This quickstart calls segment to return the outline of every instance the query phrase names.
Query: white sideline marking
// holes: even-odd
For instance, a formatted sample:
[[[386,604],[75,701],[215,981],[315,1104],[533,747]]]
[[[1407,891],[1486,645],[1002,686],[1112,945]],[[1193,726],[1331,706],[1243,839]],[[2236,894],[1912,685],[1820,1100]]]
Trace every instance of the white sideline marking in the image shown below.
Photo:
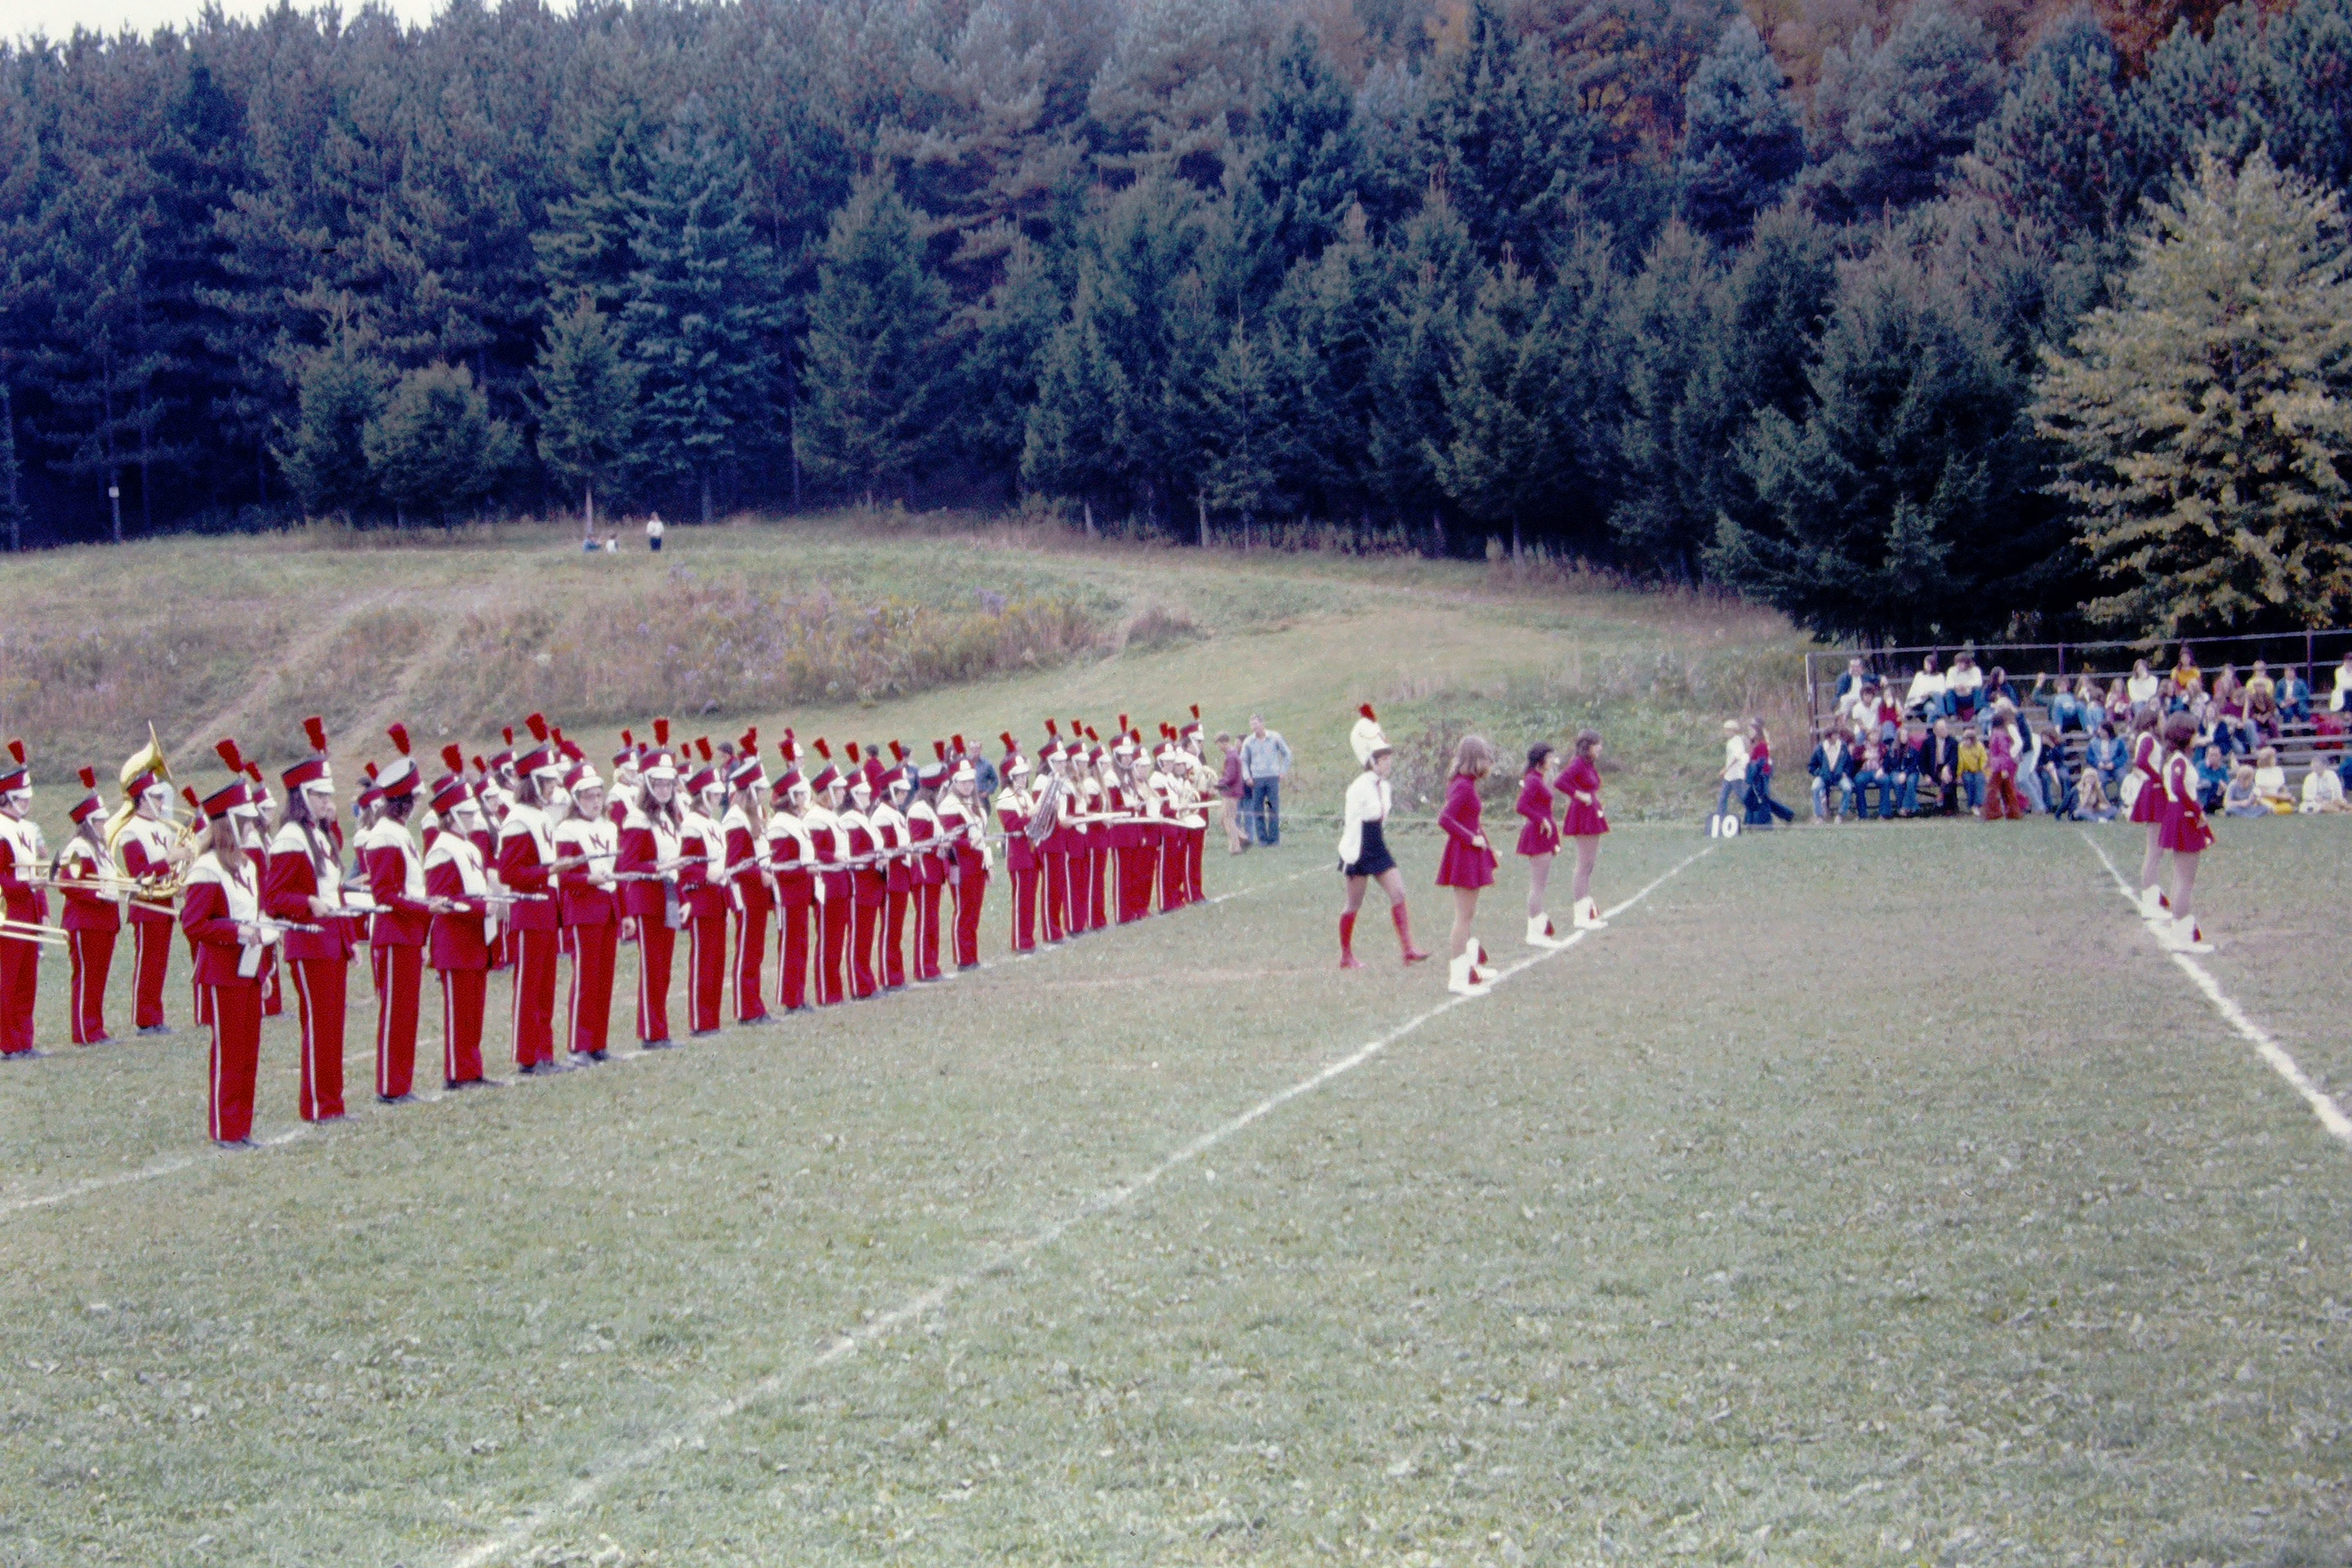
[[[2238,1034],[2253,1046],[2262,1058],[2305,1100],[2326,1131],[2340,1142],[2352,1147],[2352,1122],[2339,1104],[2308,1077],[2290,1054],[2248,1016],[2194,955],[2166,950],[2167,955],[2186,973],[2221,1016]],[[2137,904],[2132,890],[2102,846],[2086,832],[2079,828],[2126,900]]]
[[[703,1437],[719,1424],[776,1395],[802,1377],[851,1355],[866,1343],[945,1305],[952,1297],[989,1278],[1016,1268],[1085,1221],[1126,1205],[1170,1175],[1275,1111],[1371,1060],[1425,1024],[1473,998],[1449,994],[1444,1000],[1362,1047],[1190,1141],[1132,1180],[1095,1195],[1071,1213],[976,1267],[943,1279],[928,1290],[847,1331],[806,1360],[693,1414],[639,1447],[597,1463],[556,1500],[531,1510],[488,1540],[447,1560],[448,1568],[485,1568],[529,1544],[543,1529],[594,1501],[614,1482]],[[1714,848],[1712,845],[1692,854],[1603,914],[1611,918],[1628,910]],[[1496,984],[1580,943],[1591,931],[1580,930],[1556,948],[1535,952],[1499,971]]]
[[[0,1201],[0,1219],[28,1211],[58,1205],[101,1191],[177,1173],[191,1168],[202,1155],[184,1152],[167,1157],[136,1170],[84,1180],[41,1194]],[[311,1124],[299,1124],[276,1133],[256,1138],[254,1152],[282,1147],[318,1136],[319,1128]],[[1320,868],[1309,867],[1285,877],[1276,878],[1205,900],[1201,906],[1205,908],[1297,879]],[[342,1061],[347,1068],[357,1062],[374,1062],[375,1051],[373,1045],[348,1050]],[[613,1050],[610,1065],[625,1064],[658,1054],[624,1048]],[[507,1087],[542,1086],[547,1079],[517,1077],[502,1080]],[[419,1093],[419,1102],[433,1105],[449,1097],[446,1091]],[[353,1116],[339,1125],[352,1126],[358,1120]]]

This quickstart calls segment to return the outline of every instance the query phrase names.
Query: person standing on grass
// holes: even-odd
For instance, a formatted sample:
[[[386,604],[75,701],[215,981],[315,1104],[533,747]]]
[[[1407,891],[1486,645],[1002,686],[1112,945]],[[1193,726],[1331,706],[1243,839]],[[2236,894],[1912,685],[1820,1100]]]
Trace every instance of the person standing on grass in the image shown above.
[[[1559,847],[1553,782],[1559,768],[1556,750],[1549,742],[1538,742],[1530,747],[1515,810],[1525,821],[1515,852],[1528,861],[1529,878],[1526,942],[1528,945],[1544,949],[1558,946],[1558,934],[1546,911],[1549,874]]]
[[[2145,826],[2145,850],[2138,880],[2137,900],[2143,918],[2152,923],[2168,918],[2169,908],[2161,878],[2167,795],[2162,774],[2164,752],[2156,707],[2151,703],[2142,707],[2134,721],[2131,745],[2131,772],[2137,781],[2130,801],[2129,822]]]
[[[992,804],[1004,836],[1007,871],[1012,880],[1010,950],[1017,955],[1031,953],[1036,945],[1037,887],[1040,856],[1026,829],[1037,805],[1025,784],[1031,767],[1009,731],[1000,732],[1005,757],[998,771],[1003,785]]]
[[[1271,847],[1279,842],[1279,784],[1291,768],[1291,751],[1280,732],[1268,730],[1261,715],[1251,715],[1250,732],[1242,743],[1242,770],[1247,812],[1251,818],[1255,842]]]
[[[1482,736],[1467,735],[1456,747],[1445,805],[1437,823],[1447,837],[1435,883],[1453,889],[1455,910],[1450,938],[1452,959],[1448,990],[1468,996],[1485,995],[1491,986],[1496,972],[1486,965],[1486,953],[1471,933],[1481,889],[1493,882],[1496,858],[1482,830],[1479,784],[1493,770],[1493,748]]]
[[[1774,768],[1769,731],[1760,717],[1751,717],[1748,721],[1748,815],[1751,823],[1769,831],[1775,818],[1783,823],[1794,822],[1794,813],[1780,804],[1770,792]]]
[[[945,742],[934,740],[935,763],[922,766],[915,775],[917,791],[906,812],[909,844],[916,853],[912,863],[914,933],[912,960],[913,978],[918,983],[937,982],[944,977],[940,963],[942,908],[952,851],[946,845],[946,831],[940,810],[949,778]]]
[[[954,889],[953,947],[958,973],[979,968],[979,934],[987,883],[994,859],[987,841],[988,812],[973,758],[966,752],[960,734],[951,741],[957,757],[948,774],[948,786],[937,804],[943,835],[950,846],[949,885]]]
[[[572,959],[566,1035],[575,1064],[602,1063],[608,1059],[609,1022],[621,915],[614,891],[618,835],[604,813],[604,784],[584,757],[577,757],[563,781],[572,806],[555,834],[562,916]]]
[[[513,900],[507,917],[512,931],[510,1033],[515,1063],[524,1076],[570,1069],[554,1056],[553,1035],[561,910],[554,888],[555,824],[551,807],[560,786],[562,762],[551,743],[544,718],[535,713],[527,721],[535,744],[515,761],[513,797],[499,826],[497,863],[499,883]]]
[[[720,825],[726,806],[726,789],[713,763],[712,746],[706,737],[695,742],[700,763],[685,781],[682,791],[680,892],[688,940],[688,1018],[690,1037],[715,1036],[721,1026],[726,977],[727,931],[731,899],[726,870],[730,863],[725,833]]]
[[[656,720],[656,749],[644,756],[638,782],[616,831],[615,876],[626,875],[617,889],[621,911],[633,931],[638,952],[635,1026],[641,1049],[667,1049],[672,1043],[667,1010],[677,931],[686,918],[679,879],[683,840],[683,810],[678,798],[678,775],[674,757],[667,748],[667,720]]]
[[[33,791],[22,740],[9,742],[9,761],[0,762],[0,901],[9,921],[24,927],[40,926],[47,918],[47,899],[37,879],[43,867],[39,830],[30,817]],[[35,1047],[38,963],[41,939],[29,934],[0,936],[0,1056],[30,1060],[39,1055]]]
[[[662,551],[666,527],[657,511],[649,514],[645,529],[649,552],[658,554]]]
[[[764,824],[764,871],[773,879],[779,979],[778,1007],[786,1014],[810,1009],[811,954],[822,942],[824,883],[816,869],[818,860],[814,840],[806,820],[814,793],[796,765],[798,747],[789,740],[782,745],[787,768],[772,787],[772,806]],[[765,1022],[768,1016],[763,1007],[755,1021]]]
[[[730,975],[736,1021],[740,1026],[763,1026],[772,1020],[765,1000],[763,974],[769,919],[778,907],[762,854],[772,849],[772,823],[764,816],[760,797],[768,784],[758,753],[756,728],[740,737],[733,755],[720,767],[729,800],[719,825],[725,845],[725,879],[736,954]],[[789,730],[779,746],[788,769],[787,778],[797,779],[797,747]]]
[[[820,1006],[837,1005],[845,1000],[844,974],[855,903],[851,872],[842,865],[848,858],[846,829],[836,814],[847,793],[842,776],[822,736],[813,743],[824,765],[811,780],[812,803],[800,817],[814,847],[822,888],[817,897],[817,931],[814,944],[816,1003]]]
[[[1352,935],[1368,884],[1377,881],[1387,897],[1405,965],[1423,961],[1430,955],[1416,947],[1412,935],[1402,877],[1384,841],[1384,823],[1393,803],[1390,780],[1395,756],[1369,704],[1363,704],[1349,741],[1362,770],[1348,788],[1343,807],[1343,830],[1338,846],[1339,868],[1344,880],[1346,904],[1339,921],[1340,967],[1344,970],[1364,967],[1352,952]]]
[[[117,833],[112,847],[124,876],[134,883],[168,880],[187,856],[172,819],[172,786],[154,770],[161,758],[151,752],[156,760],[122,784],[126,797],[132,805],[132,815]],[[142,1037],[171,1034],[163,1005],[175,915],[170,895],[134,891],[128,901],[127,916],[134,942],[134,1030]]]
[[[2016,786],[2019,763],[2011,732],[2005,726],[1995,724],[1986,739],[1988,784],[1982,819],[1989,822],[2005,819],[2021,820],[2023,815]]]
[[[346,988],[353,932],[342,915],[344,902],[341,863],[330,826],[335,816],[335,796],[322,719],[313,715],[303,721],[312,755],[280,774],[286,795],[285,818],[276,833],[261,887],[265,912],[273,919],[318,928],[315,931],[289,931],[284,940],[284,956],[297,993],[300,1053],[299,1110],[304,1121],[328,1121],[344,1116],[343,1069]]]
[[[258,876],[246,846],[257,832],[258,813],[241,777],[204,801],[200,809],[207,826],[207,847],[190,868],[178,921],[195,951],[195,981],[203,994],[198,1012],[210,1029],[207,1134],[222,1147],[249,1149],[260,1029],[260,977],[273,936],[264,921]]]
[[[78,1047],[110,1043],[103,1014],[106,987],[121,919],[118,899],[100,888],[110,877],[104,835],[106,812],[96,788],[96,770],[86,766],[79,771],[85,795],[68,813],[75,829],[50,867],[53,878],[58,882],[63,904],[60,924],[68,936],[70,980],[69,1010],[70,1037]]]
[[[1221,749],[1222,766],[1217,793],[1223,804],[1229,855],[1244,854],[1249,846],[1244,835],[1244,801],[1245,791],[1240,745],[1229,732],[1221,731],[1215,739]]]
[[[1724,721],[1725,752],[1717,805],[1710,824],[1710,837],[1722,837],[1725,824],[1732,821],[1731,809],[1736,792],[1744,792],[1748,764],[1748,743],[1737,719]]]
[[[407,826],[420,782],[404,726],[396,723],[388,730],[400,758],[377,782],[383,797],[382,814],[360,838],[372,899],[385,912],[374,915],[371,930],[371,952],[378,995],[376,1094],[380,1103],[404,1103],[412,1098],[415,1049],[419,1014],[424,948],[436,905],[427,893],[421,854]]]
[[[1923,753],[1922,773],[1934,781],[1937,788],[1939,815],[1956,816],[1962,791],[1959,777],[1959,741],[1953,735],[1951,721],[1939,717],[1935,720]]]
[[[2194,892],[2202,853],[2216,841],[2199,800],[2196,775],[2189,755],[2196,736],[2195,721],[2187,713],[2175,713],[2166,721],[2163,738],[2168,749],[2163,773],[2167,814],[2162,833],[2162,847],[2171,854],[2173,872],[2169,919],[2157,923],[2156,931],[2162,943],[2176,952],[2210,952],[2215,946],[2205,939],[2194,912]]]
[[[444,752],[449,772],[433,785],[432,808],[444,825],[425,854],[425,888],[440,907],[431,921],[426,960],[437,975],[443,1004],[444,1075],[446,1091],[491,1086],[485,1076],[480,1048],[492,921],[491,889],[485,863],[473,837],[480,823],[478,801],[462,776],[457,747],[452,745]]]
[[[1591,891],[1591,875],[1597,862],[1601,837],[1609,832],[1601,800],[1599,766],[1603,740],[1598,731],[1589,729],[1580,731],[1572,742],[1572,756],[1560,779],[1560,792],[1567,799],[1561,835],[1574,843],[1576,856],[1572,885],[1573,923],[1578,930],[1598,930],[1606,927]]]

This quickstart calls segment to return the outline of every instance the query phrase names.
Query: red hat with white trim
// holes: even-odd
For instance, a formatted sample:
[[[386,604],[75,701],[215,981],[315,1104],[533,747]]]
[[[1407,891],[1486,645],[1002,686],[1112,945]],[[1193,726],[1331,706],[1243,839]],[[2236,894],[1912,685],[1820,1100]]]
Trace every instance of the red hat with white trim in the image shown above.
[[[79,770],[79,779],[87,793],[84,798],[74,805],[68,812],[69,819],[78,826],[91,816],[104,809],[102,801],[97,793],[96,773],[94,767],[85,766]]]
[[[542,714],[534,711],[526,718],[526,725],[536,744],[515,760],[515,770],[521,774],[561,774],[565,763],[552,743],[551,731]]]
[[[670,721],[664,716],[654,720],[654,745],[641,753],[637,763],[646,777],[677,779],[678,775],[677,761],[669,748]]]
[[[15,793],[27,790],[30,784],[26,746],[21,737],[7,742],[8,763],[0,763],[0,794]]]
[[[313,784],[324,784],[329,789],[332,787],[327,736],[321,716],[312,715],[302,720],[302,726],[312,754],[281,772],[281,784],[289,794]]]
[[[432,809],[445,819],[460,806],[473,802],[472,793],[462,777],[449,773],[434,782],[430,801]]]
[[[824,737],[818,737],[812,742],[813,748],[825,765],[808,780],[813,791],[821,792],[831,788],[842,779],[839,769],[833,764],[829,747]]]
[[[1000,773],[1008,776],[1016,773],[1028,773],[1032,765],[1024,758],[1016,742],[1009,731],[1002,731],[999,737],[1004,747],[1004,757],[999,768]]]
[[[1182,726],[1178,732],[1180,738],[1196,736],[1202,732],[1200,707],[1197,703],[1190,704],[1191,721]]]
[[[356,807],[363,809],[381,801],[383,797],[383,793],[379,784],[379,771],[376,763],[371,761],[364,765],[363,773],[365,781],[355,801]]]
[[[387,800],[413,799],[419,786],[421,775],[411,753],[411,738],[404,724],[395,722],[388,727],[386,733],[398,754],[397,760],[378,778],[378,787]]]
[[[487,768],[493,771],[508,768],[513,765],[516,760],[514,746],[514,732],[511,726],[501,729],[505,749],[492,754],[487,761]]]

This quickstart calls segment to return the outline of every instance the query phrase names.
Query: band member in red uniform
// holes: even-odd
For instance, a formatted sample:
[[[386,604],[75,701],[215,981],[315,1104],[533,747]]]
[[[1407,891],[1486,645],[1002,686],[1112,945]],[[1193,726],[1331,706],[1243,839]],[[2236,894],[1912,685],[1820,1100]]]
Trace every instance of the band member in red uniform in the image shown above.
[[[267,897],[271,847],[282,817],[266,786],[260,768],[252,759],[240,758],[249,794],[258,815],[258,842],[250,851]],[[282,935],[264,970],[262,997],[264,1021],[283,1016],[284,941]]]
[[[1485,951],[1471,934],[1480,891],[1493,881],[1496,859],[1482,830],[1478,783],[1491,771],[1494,758],[1491,746],[1481,736],[1468,735],[1456,747],[1445,805],[1438,821],[1446,839],[1436,882],[1454,890],[1455,915],[1451,934],[1452,962],[1448,990],[1464,995],[1484,995],[1490,989],[1495,972],[1486,966]]]
[[[1191,902],[1202,902],[1208,814],[1218,804],[1210,784],[1210,775],[1205,758],[1205,738],[1198,703],[1190,705],[1191,721],[1179,732],[1179,742],[1189,759],[1188,774],[1194,799],[1185,829],[1187,847],[1186,887]]]
[[[2156,933],[2164,945],[2177,952],[2205,952],[2215,951],[2215,945],[2205,938],[2194,911],[2194,890],[2202,853],[2217,841],[2198,799],[2199,777],[2191,755],[2198,727],[2195,716],[2183,710],[2170,715],[2164,721],[2163,738],[2168,751],[2162,767],[2168,815],[2162,828],[2162,847],[2172,855],[2173,880],[2169,902],[2170,918],[2156,925]]]
[[[1112,921],[1106,896],[1112,880],[1110,871],[1114,858],[1112,825],[1108,819],[1111,809],[1113,773],[1097,731],[1088,728],[1089,745],[1080,770],[1085,812],[1088,819],[1085,828],[1087,849],[1087,904],[1090,931],[1106,930]]]
[[[180,868],[193,856],[172,816],[172,788],[163,774],[152,745],[126,765],[122,787],[132,814],[110,831],[113,857],[123,878],[135,885],[125,900],[133,943],[134,982],[133,1027],[141,1037],[170,1034],[163,1002],[175,918],[171,895],[156,891],[174,879]]]
[[[1603,742],[1598,731],[1586,729],[1574,737],[1571,759],[1560,777],[1561,793],[1567,799],[1561,835],[1574,844],[1576,856],[1572,884],[1573,922],[1579,930],[1599,930],[1606,926],[1590,889],[1592,872],[1597,861],[1601,838],[1610,831],[1601,803],[1599,764]]]
[[[1183,763],[1174,743],[1174,728],[1163,722],[1160,726],[1161,742],[1152,754],[1156,788],[1163,804],[1163,816],[1157,836],[1159,850],[1158,880],[1161,912],[1171,912],[1184,906],[1183,879],[1188,850],[1184,839],[1183,814],[1187,795]]]
[[[1045,721],[1049,738],[1040,750],[1033,805],[1042,805],[1049,795],[1053,801],[1054,819],[1051,829],[1037,846],[1045,942],[1048,946],[1060,944],[1069,929],[1069,858],[1074,837],[1071,820],[1077,805],[1072,795],[1067,758],[1054,719]]]
[[[2142,917],[2152,924],[2171,920],[2172,912],[2162,884],[2163,830],[2169,815],[2170,799],[2163,776],[2165,752],[2158,714],[2151,704],[2133,721],[2132,770],[2140,781],[2130,808],[2130,821],[2144,826],[2146,839],[2137,900]]]
[[[1012,922],[1010,946],[1015,955],[1033,952],[1036,946],[1039,855],[1026,830],[1036,803],[1025,785],[1031,768],[1008,731],[999,735],[1006,752],[999,771],[1003,784],[993,806],[1005,840],[1005,868],[1012,883]]]
[[[359,839],[373,901],[377,907],[371,928],[371,955],[378,998],[376,1041],[376,1093],[380,1103],[404,1103],[412,1098],[415,1055],[420,1008],[424,950],[435,908],[426,889],[422,854],[408,826],[421,782],[404,726],[395,723],[387,731],[400,756],[376,781],[383,796],[378,818]]]
[[[1526,942],[1535,948],[1555,948],[1562,944],[1546,910],[1549,875],[1559,847],[1557,795],[1552,784],[1559,768],[1557,751],[1549,742],[1538,742],[1530,747],[1515,810],[1525,821],[1515,852],[1529,862],[1529,886]],[[1361,710],[1370,715],[1369,703]]]
[[[642,1049],[662,1049],[671,1045],[667,1009],[677,930],[686,918],[680,886],[683,816],[677,798],[678,777],[673,758],[667,749],[667,721],[656,721],[656,748],[645,755],[635,795],[619,826],[616,868],[620,910],[633,925],[639,954],[635,1024]]]
[[[952,740],[959,757],[949,773],[949,791],[935,804],[951,855],[946,874],[954,891],[954,953],[959,973],[979,967],[979,930],[988,880],[994,860],[987,841],[989,811],[978,794],[977,773],[959,735]]]
[[[1091,900],[1092,882],[1090,818],[1094,811],[1087,786],[1093,782],[1085,747],[1083,724],[1073,719],[1071,736],[1064,747],[1064,777],[1067,804],[1060,815],[1060,830],[1066,836],[1068,895],[1065,934],[1072,938],[1090,932],[1095,927]]]
[[[499,877],[499,842],[507,811],[515,799],[516,778],[513,731],[510,727],[502,730],[504,747],[486,760],[478,755],[472,759],[476,776],[474,795],[484,825],[477,842],[495,891],[505,891]],[[517,932],[510,920],[499,920],[489,940],[489,971],[496,972],[510,967],[518,946]]]
[[[532,713],[528,722],[536,744],[516,761],[514,794],[499,829],[498,867],[500,884],[514,900],[506,916],[514,931],[510,1026],[514,1060],[524,1075],[567,1069],[554,1056],[553,1035],[561,907],[553,883],[556,851],[552,798],[560,788],[561,763],[548,739],[549,731],[541,716]]]
[[[849,766],[844,776],[849,799],[835,811],[845,837],[845,855],[854,867],[850,876],[853,902],[848,972],[850,999],[860,1001],[870,998],[878,989],[874,965],[877,935],[887,896],[887,874],[881,865],[878,840],[869,815],[876,795],[871,759],[861,762],[858,745],[853,742],[847,747]]]
[[[903,988],[908,983],[905,957],[905,935],[910,900],[917,883],[913,856],[910,849],[910,826],[903,811],[913,793],[902,747],[895,741],[890,743],[895,765],[882,772],[877,785],[877,800],[869,814],[880,853],[884,856],[885,904],[880,940],[879,977],[884,990]]]
[[[30,819],[32,788],[22,740],[8,742],[8,761],[0,762],[0,900],[6,917],[23,934],[0,933],[0,1057],[26,1059],[36,1057],[35,1034],[38,957],[43,939],[32,931],[45,923],[47,901],[40,881],[44,868],[38,827]]]
[[[727,837],[720,825],[728,794],[713,763],[710,742],[705,737],[696,742],[700,762],[684,783],[685,807],[680,825],[681,860],[679,889],[684,904],[689,942],[688,1006],[690,1037],[700,1037],[717,1033],[721,1026],[727,968],[727,927],[731,907]]]
[[[1119,794],[1120,816],[1116,849],[1118,862],[1118,917],[1121,924],[1130,923],[1150,914],[1151,868],[1156,865],[1157,797],[1150,786],[1149,758],[1142,749],[1139,732],[1129,731],[1115,753],[1124,775]]]
[[[264,922],[258,876],[246,847],[257,833],[258,816],[241,776],[203,802],[202,813],[208,825],[207,847],[190,868],[179,918],[181,926],[194,945],[196,982],[205,994],[202,1011],[211,1033],[206,1131],[215,1142],[227,1147],[249,1148],[260,1028],[260,974],[275,930]]]
[[[743,735],[737,756],[723,770],[730,795],[729,805],[721,820],[736,954],[733,973],[735,1016],[739,1026],[758,1026],[770,1022],[762,979],[767,930],[774,901],[761,859],[768,831],[759,798],[767,782],[756,751],[756,729]],[[782,745],[788,759],[797,752],[789,730]]]
[[[808,1010],[813,920],[822,920],[823,883],[815,869],[817,858],[814,843],[803,820],[813,796],[810,785],[796,765],[798,747],[788,740],[783,748],[786,770],[776,783],[765,842],[765,865],[773,879],[778,919],[779,1006],[787,1013]]]
[[[444,825],[424,856],[426,890],[435,907],[427,943],[427,960],[436,975],[442,1004],[445,1090],[488,1087],[480,1048],[490,945],[497,915],[488,866],[475,840],[482,820],[478,799],[464,777],[457,746],[446,747],[443,759],[450,771],[433,784],[432,809]]]
[[[270,857],[261,874],[264,913],[298,929],[286,931],[280,943],[297,997],[300,1041],[299,1114],[306,1122],[331,1120],[345,1115],[343,1076],[344,1025],[352,932],[345,917],[341,860],[330,828],[337,811],[323,721],[314,715],[303,721],[311,754],[280,774],[286,795],[285,817],[274,835]]]
[[[814,849],[823,887],[817,915],[816,987],[818,1005],[835,1005],[845,999],[843,974],[849,944],[855,899],[851,873],[839,865],[848,858],[847,834],[835,811],[846,794],[839,770],[831,762],[829,750],[822,737],[814,743],[824,765],[811,781],[813,802],[800,818]]]
[[[923,766],[916,777],[917,791],[906,809],[910,856],[910,891],[914,925],[913,979],[921,984],[943,979],[940,964],[940,913],[952,851],[948,848],[937,802],[948,781],[944,742],[933,741],[936,763]]]
[[[67,936],[70,970],[69,1024],[71,1039],[81,1047],[110,1042],[102,1011],[111,959],[121,927],[121,909],[104,841],[105,806],[96,792],[96,770],[86,766],[79,771],[85,795],[68,813],[75,828],[50,868],[62,896],[61,925]]]
[[[606,815],[604,782],[584,757],[575,757],[562,782],[571,801],[568,814],[556,826],[555,844],[562,924],[572,959],[566,1035],[574,1063],[602,1063],[608,1059],[609,1022],[621,914],[615,893],[616,832]]]

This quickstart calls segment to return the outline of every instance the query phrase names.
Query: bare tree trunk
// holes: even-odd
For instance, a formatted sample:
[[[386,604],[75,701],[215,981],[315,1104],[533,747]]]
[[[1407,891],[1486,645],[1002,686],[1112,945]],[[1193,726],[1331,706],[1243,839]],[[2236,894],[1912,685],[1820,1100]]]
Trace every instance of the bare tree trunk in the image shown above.
[[[700,508],[701,521],[706,526],[711,521],[712,509],[711,479],[707,466],[702,468],[700,478]]]
[[[1082,500],[1084,522],[1087,533],[1089,538],[1099,538],[1098,531],[1091,507],[1091,500]]]
[[[1209,528],[1204,492],[1196,492],[1199,545],[1205,551],[1209,546]]]
[[[584,524],[583,542],[593,541],[595,530],[593,480],[583,484],[583,511]]]

